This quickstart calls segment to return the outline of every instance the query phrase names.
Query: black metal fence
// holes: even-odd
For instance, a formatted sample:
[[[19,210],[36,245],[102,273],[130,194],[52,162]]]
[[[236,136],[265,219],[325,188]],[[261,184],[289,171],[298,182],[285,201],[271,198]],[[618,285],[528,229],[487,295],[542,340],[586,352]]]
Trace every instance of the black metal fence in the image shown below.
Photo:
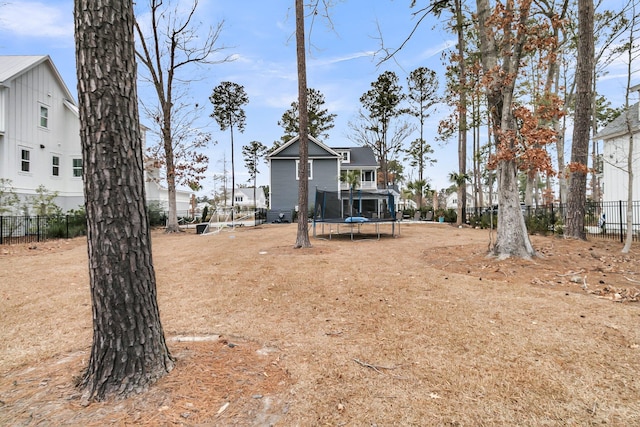
[[[627,226],[626,214],[627,206],[627,201],[603,202],[593,202],[589,201],[585,207],[585,218],[584,222],[585,232],[588,238],[593,238],[617,240],[623,242],[626,236]],[[560,203],[546,206],[535,207],[522,205],[521,207],[529,233],[536,234],[562,234],[564,230],[566,207]],[[484,228],[496,227],[500,208],[495,208],[474,209],[467,213],[467,223]],[[633,241],[640,241],[640,201],[633,201],[632,206],[632,219]]]
[[[40,242],[51,239],[62,238],[71,238],[86,234],[86,217],[83,215],[61,215],[57,216],[0,216],[0,245],[5,244],[10,244]]]
[[[86,216],[82,214],[51,216],[0,216],[0,245],[19,244],[30,243],[62,238],[66,239],[86,235]],[[155,227],[165,227],[169,212],[148,209],[148,215],[150,226]],[[264,223],[267,217],[267,209],[258,209],[253,216],[255,226]],[[193,224],[195,229],[195,222],[188,211],[178,212],[179,221],[181,225]]]

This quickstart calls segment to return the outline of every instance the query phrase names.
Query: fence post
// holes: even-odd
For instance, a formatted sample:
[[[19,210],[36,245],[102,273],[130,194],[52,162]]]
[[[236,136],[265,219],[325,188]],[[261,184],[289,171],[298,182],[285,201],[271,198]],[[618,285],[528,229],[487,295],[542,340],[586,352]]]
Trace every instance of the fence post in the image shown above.
[[[67,213],[65,216],[66,234],[66,238],[69,239],[69,216]]]
[[[4,221],[4,217],[2,216],[0,216],[0,245],[4,244],[3,243],[4,230],[3,229]]]
[[[622,201],[620,201],[618,202],[619,206],[619,216],[620,220],[619,227],[620,239],[621,243],[624,243],[624,238],[623,234],[622,221],[623,216],[622,215],[623,210],[622,209]]]

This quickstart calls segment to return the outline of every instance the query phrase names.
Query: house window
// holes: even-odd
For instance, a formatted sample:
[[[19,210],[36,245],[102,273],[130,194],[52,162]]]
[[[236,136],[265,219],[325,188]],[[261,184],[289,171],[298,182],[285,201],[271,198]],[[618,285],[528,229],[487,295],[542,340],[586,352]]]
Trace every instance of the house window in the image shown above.
[[[308,180],[312,180],[313,178],[313,160],[308,160]],[[296,160],[296,180],[299,180],[299,160]]]
[[[350,163],[350,151],[344,151],[340,153],[342,157],[342,163]]]
[[[48,128],[48,108],[44,106],[40,105],[40,126],[44,128]]]
[[[374,171],[369,171],[363,171],[362,176],[362,181],[365,182],[373,182],[375,179],[374,175]]]
[[[243,196],[241,195],[236,195],[235,198],[235,202],[243,202]]]
[[[21,149],[21,171],[24,172],[29,172],[30,170],[30,150],[26,149]]]
[[[82,160],[81,158],[74,158],[72,161],[73,173],[73,177],[82,177],[82,169],[83,165]]]
[[[54,156],[56,155],[52,156],[52,175],[55,176],[59,176],[60,158],[59,156]]]

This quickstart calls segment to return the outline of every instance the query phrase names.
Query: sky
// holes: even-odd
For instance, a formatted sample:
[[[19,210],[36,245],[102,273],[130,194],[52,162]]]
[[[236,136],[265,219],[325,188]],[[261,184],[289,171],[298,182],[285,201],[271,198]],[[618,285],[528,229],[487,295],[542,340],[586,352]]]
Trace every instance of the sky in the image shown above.
[[[256,140],[269,147],[283,135],[283,129],[277,124],[283,114],[297,98],[297,73],[293,0],[200,0],[195,17],[202,34],[222,21],[223,25],[219,39],[220,55],[230,56],[233,61],[186,70],[182,78],[191,81],[188,86],[188,101],[205,107],[202,116],[196,122],[199,129],[210,134],[217,143],[206,150],[210,163],[203,189],[199,194],[211,196],[214,185],[213,177],[222,175],[224,157],[230,170],[231,149],[229,131],[223,132],[209,115],[213,110],[209,97],[214,87],[226,80],[243,85],[250,101],[245,107],[246,127],[244,132],[234,134],[235,180],[237,184],[249,183],[241,152],[242,146]],[[356,145],[349,138],[349,122],[354,121],[361,106],[359,99],[382,72],[394,71],[405,88],[408,74],[422,65],[436,71],[440,80],[440,93],[444,88],[443,51],[454,45],[455,41],[432,16],[422,22],[419,29],[391,61],[380,63],[382,38],[386,47],[395,48],[401,45],[409,35],[416,22],[409,0],[337,0],[331,11],[331,23],[317,15],[310,36],[312,46],[307,46],[307,86],[323,92],[329,112],[336,114],[335,126],[323,142],[334,147]],[[43,2],[27,0],[5,0],[0,8],[0,55],[50,55],[70,91],[76,96],[76,76],[73,31],[73,0],[54,0]],[[451,186],[447,174],[457,170],[457,142],[453,139],[447,142],[436,141],[438,121],[449,114],[449,107],[441,104],[426,122],[424,138],[433,148],[437,162],[425,170],[432,188],[442,189]],[[624,64],[614,64],[600,84],[605,86],[614,107],[622,105],[626,81]],[[268,185],[268,166],[262,162],[259,166],[258,185]],[[152,100],[152,94],[147,86],[139,84],[139,98]],[[405,178],[416,179],[418,173],[405,164]],[[141,122],[151,128],[150,120],[141,113]],[[405,141],[407,145],[419,136],[416,132]],[[622,0],[607,0],[611,3],[622,3]],[[640,76],[636,75],[635,84],[640,83]],[[148,134],[146,139],[151,140],[156,136]],[[144,14],[137,17],[144,23]],[[189,7],[191,1],[180,3]]]

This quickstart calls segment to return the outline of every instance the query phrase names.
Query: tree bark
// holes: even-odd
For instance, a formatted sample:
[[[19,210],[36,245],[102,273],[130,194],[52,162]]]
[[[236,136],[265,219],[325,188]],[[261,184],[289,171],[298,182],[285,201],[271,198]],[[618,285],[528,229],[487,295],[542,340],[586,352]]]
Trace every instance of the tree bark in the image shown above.
[[[459,137],[458,144],[458,172],[460,176],[466,175],[467,137],[467,80],[465,58],[466,43],[464,35],[462,8],[461,0],[455,0],[454,3],[456,19],[456,28],[458,40],[459,70],[460,95],[459,102],[460,102],[459,109],[460,118],[458,130]],[[465,222],[467,198],[467,188],[466,182],[458,188],[458,194],[457,225],[461,225]]]
[[[155,275],[152,261],[148,219],[146,215],[143,170],[144,162],[138,112],[133,28],[134,22],[132,0],[106,0],[102,2],[75,0],[75,25],[80,127],[84,168],[83,173],[88,239],[89,269],[93,317],[93,342],[89,364],[80,385],[85,400],[101,400],[111,396],[124,396],[142,391],[173,368],[173,362],[165,342],[157,304]]]
[[[567,199],[567,205],[565,237],[587,240],[584,226],[584,222],[586,199],[586,186],[588,167],[590,124],[592,109],[592,73],[594,57],[594,41],[593,28],[594,6],[592,0],[578,0],[579,33],[578,42],[578,51],[576,76],[576,100],[568,194]]]
[[[298,76],[299,131],[299,169],[297,235],[295,248],[306,248],[311,247],[308,230],[308,121],[307,88],[305,42],[304,15],[304,5],[302,0],[295,0],[296,28],[296,44]]]

